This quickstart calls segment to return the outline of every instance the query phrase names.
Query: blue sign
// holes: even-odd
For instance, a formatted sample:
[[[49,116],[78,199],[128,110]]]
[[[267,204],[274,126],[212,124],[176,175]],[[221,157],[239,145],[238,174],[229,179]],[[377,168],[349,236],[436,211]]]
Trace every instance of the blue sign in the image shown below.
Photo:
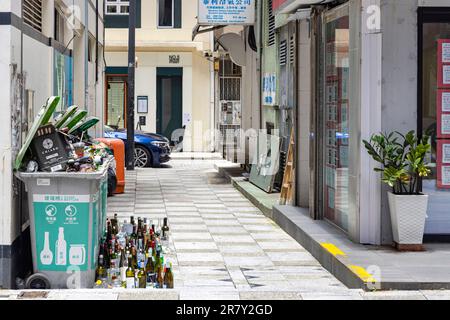
[[[228,25],[232,24],[241,25],[255,24],[255,0],[198,0],[199,7],[198,22],[201,25]]]

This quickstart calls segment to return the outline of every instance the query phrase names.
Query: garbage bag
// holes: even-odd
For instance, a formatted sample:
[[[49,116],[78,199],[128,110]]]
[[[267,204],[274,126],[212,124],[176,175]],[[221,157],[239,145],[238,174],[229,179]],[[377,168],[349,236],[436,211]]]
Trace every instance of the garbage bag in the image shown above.
[[[108,169],[108,197],[113,196],[115,189],[116,191],[117,183],[117,178],[116,173],[113,167],[110,166]]]

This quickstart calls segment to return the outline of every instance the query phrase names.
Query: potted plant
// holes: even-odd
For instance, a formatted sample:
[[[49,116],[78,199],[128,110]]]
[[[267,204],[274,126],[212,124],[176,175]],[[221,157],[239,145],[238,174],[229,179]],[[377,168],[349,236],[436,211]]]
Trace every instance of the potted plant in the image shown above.
[[[398,132],[393,132],[389,134],[376,134],[371,137],[370,141],[363,140],[365,147],[372,158],[381,164],[382,168],[375,168],[375,171],[382,173],[382,181],[392,188],[388,195],[394,241],[399,249],[421,249],[423,238],[428,201],[428,196],[421,193],[421,189],[420,184],[421,178],[429,175],[431,171],[425,160],[427,154],[431,149],[428,136],[418,138],[413,130],[404,135]]]

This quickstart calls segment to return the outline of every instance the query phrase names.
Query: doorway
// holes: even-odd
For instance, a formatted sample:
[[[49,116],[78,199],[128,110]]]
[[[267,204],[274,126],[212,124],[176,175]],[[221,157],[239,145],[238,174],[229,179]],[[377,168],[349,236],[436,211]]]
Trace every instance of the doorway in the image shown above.
[[[182,128],[182,112],[183,98],[182,100],[183,89],[182,85],[183,79],[183,68],[157,68],[157,116],[156,123],[157,133],[166,137],[170,140],[173,132],[178,129]]]
[[[106,103],[107,107],[105,112],[106,124],[114,129],[121,129],[126,127],[126,112],[127,90],[127,76],[121,75],[106,75],[106,82],[107,90]]]

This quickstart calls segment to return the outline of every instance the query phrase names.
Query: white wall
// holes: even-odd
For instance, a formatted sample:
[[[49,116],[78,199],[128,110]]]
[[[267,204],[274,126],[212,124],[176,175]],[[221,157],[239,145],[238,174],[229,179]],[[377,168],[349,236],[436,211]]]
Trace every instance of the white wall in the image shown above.
[[[3,83],[0,87],[0,138],[0,201],[2,204],[2,209],[0,212],[0,245],[9,245],[12,243],[11,226],[11,209],[12,201],[11,186],[12,182],[11,153],[10,149],[11,143],[11,125],[10,120],[11,116],[10,95],[10,72],[11,50],[9,49],[11,44],[11,26],[0,26],[0,47],[5,49],[0,51],[0,83]],[[0,10],[7,9],[3,1],[0,5]]]

